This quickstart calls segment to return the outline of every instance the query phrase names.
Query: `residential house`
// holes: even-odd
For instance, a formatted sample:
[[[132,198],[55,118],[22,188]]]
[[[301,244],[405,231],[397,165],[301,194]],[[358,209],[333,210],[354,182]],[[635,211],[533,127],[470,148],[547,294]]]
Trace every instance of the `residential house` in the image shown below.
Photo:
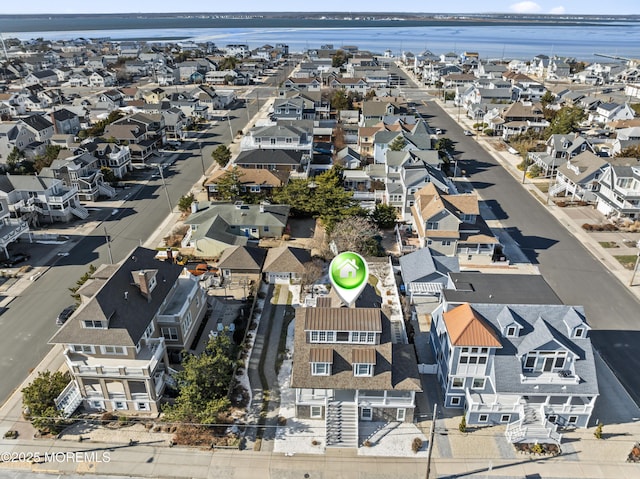
[[[570,159],[558,168],[555,181],[548,191],[550,197],[562,196],[568,200],[585,202],[595,204],[597,198],[596,193],[599,188],[599,180],[608,163],[605,159],[589,151],[585,151]]]
[[[78,292],[82,301],[78,309],[51,339],[50,343],[63,345],[65,363],[73,379],[55,403],[68,416],[82,403],[87,410],[113,411],[119,414],[149,414],[155,416],[160,412],[160,404],[170,370],[170,350],[175,358],[180,350],[189,348],[206,310],[206,294],[195,279],[179,265],[155,259],[157,251],[138,247],[117,265],[104,265],[97,270]]]
[[[211,203],[203,208],[198,204],[199,211],[191,214],[184,222],[191,227],[183,240],[183,247],[189,246],[194,249],[194,255],[201,257],[219,257],[223,250],[231,246],[238,246],[257,245],[260,238],[271,237],[280,238],[285,231],[288,220],[290,207],[286,205],[250,205],[239,202],[234,204],[228,203]]]
[[[0,161],[5,164],[9,155],[13,152],[14,148],[21,152],[25,151],[28,147],[36,141],[36,136],[34,130],[28,128],[26,124],[21,121],[17,121],[13,122],[0,122]]]
[[[291,77],[283,82],[283,88],[288,90],[307,91],[320,91],[322,86],[322,82],[318,79],[314,77],[305,78]]]
[[[249,130],[248,134],[244,136],[241,141],[241,146],[242,150],[252,150],[256,149],[269,150],[291,150],[301,152],[310,155],[312,151],[313,143],[313,130],[308,129],[303,125],[297,122],[289,124],[278,124],[255,127]]]
[[[80,118],[77,114],[65,108],[60,108],[51,112],[50,117],[54,130],[55,134],[66,134],[75,135],[81,130]]]
[[[39,85],[47,87],[51,87],[55,86],[59,83],[59,79],[57,73],[53,70],[47,69],[45,70],[35,71],[30,73],[24,80],[25,85]]]
[[[626,103],[622,104],[614,103],[600,103],[597,107],[595,111],[589,114],[589,121],[591,124],[604,125],[615,121],[628,120],[635,118],[635,111]]]
[[[538,103],[526,102],[519,101],[510,105],[501,116],[504,121],[501,125],[502,133],[502,137],[506,142],[513,136],[519,135],[529,131],[540,132],[549,126],[549,122],[545,119],[542,105]]]
[[[9,253],[7,249],[9,245],[25,235],[29,236],[29,240],[31,240],[31,234],[27,222],[21,219],[14,219],[10,217],[11,213],[9,209],[8,201],[6,197],[0,197],[0,248],[5,258],[9,258]]]
[[[285,246],[274,248],[270,248],[267,252],[266,258],[262,270],[265,281],[272,284],[276,283],[297,284],[303,280],[305,274],[307,263],[311,262],[311,255],[309,250],[305,249]]]
[[[74,216],[85,220],[90,214],[80,203],[77,189],[73,187],[66,187],[60,179],[26,175],[12,175],[6,173],[0,176],[0,197],[7,200],[12,218],[22,218],[30,224],[38,224],[43,221],[49,222],[60,221],[67,222]]]
[[[234,164],[245,169],[266,169],[275,172],[291,174],[292,172],[304,174],[308,171],[310,164],[310,155],[300,151],[287,150],[281,149],[256,149],[252,150],[241,151],[234,161]]]
[[[96,88],[101,88],[113,86],[116,84],[116,76],[110,72],[103,70],[98,70],[100,71],[95,71],[89,75],[88,82],[89,80],[89,86]]]
[[[113,173],[116,178],[121,179],[130,171],[133,169],[131,158],[130,150],[128,146],[118,145],[114,143],[105,142],[101,142],[97,140],[83,142],[82,147],[93,154],[100,162],[100,167],[108,167]]]
[[[57,159],[53,161],[50,167],[41,169],[40,176],[45,177],[50,177],[62,180],[64,185],[77,190],[79,199],[83,201],[97,201],[99,196],[105,196],[111,198],[115,196],[116,192],[114,188],[104,182],[103,175],[100,169],[100,160],[87,152],[82,153],[62,159]]]
[[[572,158],[583,152],[588,151],[595,153],[593,147],[589,141],[578,133],[564,135],[560,134],[555,134],[550,136],[546,143],[546,148],[544,152],[529,152],[528,156],[531,163],[539,167],[543,176],[550,177],[554,177],[558,168]]]
[[[331,80],[329,86],[333,89],[339,89],[343,90],[348,93],[353,92],[359,95],[364,96],[368,91],[371,88],[364,78],[351,78],[339,77]]]
[[[385,313],[379,308],[366,307],[342,308],[328,307],[328,298],[319,298],[316,307],[296,309],[291,387],[295,389],[295,417],[324,420],[326,429],[326,447],[358,447],[358,421],[389,421],[410,422],[414,420],[415,395],[422,390],[413,345],[392,342],[391,336],[391,324]]]
[[[288,178],[288,174],[266,169],[244,168],[237,167],[232,170],[217,170],[204,184],[207,190],[209,200],[216,199],[221,199],[218,193],[218,189],[217,185],[220,178],[232,172],[236,173],[240,188],[238,193],[245,194],[256,195],[256,197],[270,199],[274,189],[282,187],[286,182]]]
[[[221,254],[218,266],[222,273],[223,279],[230,282],[242,282],[244,278],[244,284],[248,287],[248,281],[252,279],[260,276],[267,252],[266,250],[261,248],[248,246],[234,246],[225,249]]]
[[[345,147],[336,153],[336,162],[344,168],[348,170],[352,170],[357,169],[363,166],[363,161],[360,154],[351,148],[349,147]]]
[[[273,113],[270,115],[273,120],[292,120],[313,119],[313,117],[309,118],[304,118],[304,110],[309,108],[304,99],[300,97],[296,98],[278,98],[274,100],[273,107]]]
[[[31,115],[27,117],[20,120],[25,124],[28,129],[32,130],[35,136],[35,141],[42,142],[46,142],[53,136],[54,132],[54,127],[52,123],[45,117],[41,115]]]
[[[464,408],[466,423],[470,425],[506,425],[506,437],[511,442],[561,442],[561,436],[557,431],[557,426],[574,427],[587,427],[599,392],[596,374],[595,361],[584,310],[581,306],[568,306],[561,304],[540,304],[498,303],[489,296],[487,302],[450,305],[446,300],[432,313],[431,344],[437,360],[438,378],[445,394],[445,407]]]
[[[617,162],[611,162],[603,171],[598,181],[598,189],[595,193],[597,197],[596,204],[596,209],[609,218],[621,219],[619,218],[640,219],[640,160],[636,159],[630,159]]]
[[[171,107],[168,109],[163,109],[161,113],[165,126],[166,140],[182,140],[185,134],[185,130],[191,123],[190,118],[187,117],[182,110],[176,107]]]
[[[458,273],[460,269],[458,258],[443,255],[427,247],[428,248],[422,248],[400,257],[399,261],[403,284],[410,303],[413,303],[423,296],[439,296],[443,288],[448,284],[449,278],[449,273]]]
[[[479,213],[478,197],[474,194],[444,194],[432,183],[428,183],[415,194],[415,204],[411,207],[413,227],[418,236],[421,247],[429,247],[433,250],[448,256],[458,256],[461,262],[475,264],[491,262],[499,242],[493,235]]]

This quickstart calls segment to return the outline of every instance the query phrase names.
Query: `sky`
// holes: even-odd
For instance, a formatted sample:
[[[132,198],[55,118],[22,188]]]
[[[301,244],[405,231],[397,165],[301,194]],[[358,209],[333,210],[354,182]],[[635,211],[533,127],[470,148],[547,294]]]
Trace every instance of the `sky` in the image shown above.
[[[600,0],[527,0],[523,1],[511,0],[452,0],[447,2],[434,0],[407,2],[399,4],[385,0],[328,0],[307,3],[294,0],[282,0],[273,3],[262,0],[241,0],[233,2],[216,2],[208,5],[201,0],[182,0],[178,2],[166,0],[113,0],[92,2],[84,0],[31,0],[27,2],[18,2],[4,0],[0,14],[81,13],[135,13],[194,12],[221,12],[304,11],[319,11],[382,12],[397,11],[400,6],[406,12],[453,13],[511,13],[534,14],[598,14],[617,15],[640,14],[640,8],[636,0],[617,0],[608,2]]]

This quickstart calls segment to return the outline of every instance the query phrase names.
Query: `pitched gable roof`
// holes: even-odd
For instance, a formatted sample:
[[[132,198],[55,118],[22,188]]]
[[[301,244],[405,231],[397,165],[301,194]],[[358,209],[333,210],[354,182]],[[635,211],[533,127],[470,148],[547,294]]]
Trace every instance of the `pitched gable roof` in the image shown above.
[[[443,314],[443,318],[449,334],[452,346],[467,346],[494,347],[501,348],[502,345],[496,334],[491,327],[484,322],[474,311],[467,302]]]
[[[310,252],[306,249],[283,246],[282,247],[272,248],[268,250],[263,270],[265,272],[285,272],[304,273],[305,269],[305,264],[311,260]]]

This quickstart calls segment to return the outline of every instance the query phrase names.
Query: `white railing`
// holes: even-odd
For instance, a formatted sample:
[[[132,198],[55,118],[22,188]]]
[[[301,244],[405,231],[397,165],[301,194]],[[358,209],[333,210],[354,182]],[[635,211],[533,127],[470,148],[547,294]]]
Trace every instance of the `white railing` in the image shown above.
[[[57,397],[54,401],[57,409],[63,411],[64,416],[67,417],[71,416],[82,402],[82,398],[80,390],[75,381],[73,379]]]
[[[580,377],[577,375],[563,376],[556,372],[551,373],[542,373],[534,375],[530,375],[521,374],[521,383],[525,384],[580,384]]]

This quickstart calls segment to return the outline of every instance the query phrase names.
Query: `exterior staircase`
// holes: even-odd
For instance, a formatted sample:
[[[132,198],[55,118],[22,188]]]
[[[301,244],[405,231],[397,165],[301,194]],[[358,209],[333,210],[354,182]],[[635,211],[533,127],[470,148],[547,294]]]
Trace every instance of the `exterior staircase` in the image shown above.
[[[112,198],[117,195],[115,194],[117,193],[115,189],[111,186],[107,184],[103,183],[98,183],[98,190],[101,195],[106,196],[110,198]]]
[[[563,436],[557,432],[557,426],[547,421],[540,407],[527,404],[524,404],[520,412],[521,417],[518,421],[508,424],[505,433],[508,440],[512,443],[522,442],[531,443],[554,443],[559,445]]]
[[[75,381],[71,381],[54,401],[57,409],[63,412],[64,417],[68,417],[71,416],[82,402],[82,398],[80,390]]]
[[[89,212],[87,209],[80,205],[75,205],[77,206],[72,206],[70,209],[72,213],[76,216],[81,219],[85,219],[89,216]]]
[[[358,444],[358,412],[357,405],[351,402],[334,401],[327,403],[326,414],[326,447],[357,448]]]
[[[549,191],[549,196],[554,197],[561,193],[565,191],[567,187],[566,184],[562,183],[557,183],[551,187]]]

